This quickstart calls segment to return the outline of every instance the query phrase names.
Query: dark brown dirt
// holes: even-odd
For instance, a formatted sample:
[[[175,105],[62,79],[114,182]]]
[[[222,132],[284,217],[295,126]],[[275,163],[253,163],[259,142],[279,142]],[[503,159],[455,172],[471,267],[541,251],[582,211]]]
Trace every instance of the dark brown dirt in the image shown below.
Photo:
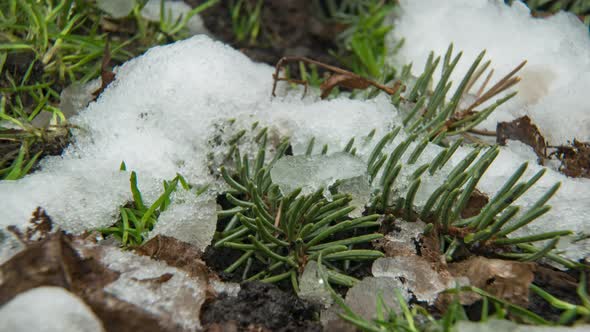
[[[552,268],[538,265],[533,283],[559,299],[570,303],[580,305],[581,301],[576,292],[579,280],[565,272],[556,270]],[[545,300],[531,290],[531,294],[528,309],[546,319],[552,321],[558,321],[560,315],[563,311],[555,308]]]
[[[31,52],[19,52],[17,53],[8,53],[5,64],[0,72],[0,87],[5,88],[9,88],[13,86],[8,79],[9,76],[13,79],[15,84],[19,85],[32,63],[32,68],[28,82],[39,82],[44,72],[43,64],[39,61],[35,61],[35,54]],[[20,94],[19,95],[24,106],[29,106],[31,105],[36,101],[28,94]],[[12,104],[15,100],[16,95],[7,93],[2,95],[7,98],[7,103],[8,105]]]
[[[223,296],[205,305],[201,313],[201,320],[204,326],[215,330],[225,325],[229,322],[235,322],[240,331],[247,331],[250,326],[261,326],[272,331],[321,331],[322,329],[316,308],[298,298],[296,295],[284,292],[274,285],[258,282],[250,282],[242,284],[237,298]],[[226,331],[231,329],[220,329]]]
[[[256,44],[251,44],[247,41],[238,41],[234,36],[230,14],[230,1],[222,1],[217,5],[207,10],[203,17],[205,25],[209,31],[218,38],[238,49],[255,61],[267,63],[273,65],[282,57],[288,55],[309,57],[316,60],[336,65],[335,59],[329,54],[327,50],[336,48],[334,41],[337,34],[342,31],[345,27],[341,25],[325,23],[318,18],[311,1],[291,0],[265,0],[262,8],[261,19],[261,31]],[[190,5],[195,6],[203,2],[203,0],[186,0]],[[250,5],[254,6],[258,0],[246,0]]]

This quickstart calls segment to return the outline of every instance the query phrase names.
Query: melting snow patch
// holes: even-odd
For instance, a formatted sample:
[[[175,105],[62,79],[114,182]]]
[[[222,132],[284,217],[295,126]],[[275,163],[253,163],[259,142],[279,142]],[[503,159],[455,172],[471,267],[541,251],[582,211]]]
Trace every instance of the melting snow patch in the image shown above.
[[[358,207],[350,215],[354,217],[361,217],[365,204],[369,201],[370,195],[370,188],[366,171],[367,167],[365,162],[361,159],[344,152],[327,155],[299,156],[287,156],[282,158],[275,164],[271,170],[271,176],[274,183],[279,185],[280,189],[285,195],[298,188],[302,188],[302,194],[307,195],[311,194],[321,188],[325,188],[324,195],[329,195],[328,187],[338,183],[338,193],[352,194],[353,199],[350,205]]]
[[[524,60],[529,61],[520,75],[523,81],[515,87],[520,91],[516,98],[501,106],[484,125],[489,129],[495,129],[497,121],[509,121],[524,115],[529,116],[552,145],[565,144],[575,138],[582,141],[590,141],[590,114],[587,110],[587,87],[590,83],[590,40],[586,26],[572,14],[564,12],[542,19],[531,17],[528,7],[519,1],[514,1],[512,7],[506,6],[502,0],[402,0],[400,13],[390,37],[397,40],[405,37],[405,43],[393,61],[403,64],[412,62],[414,74],[423,69],[430,50],[440,55],[444,54],[449,44],[454,43],[455,50],[463,50],[463,56],[451,78],[456,86],[478,54],[485,49],[495,71],[493,83],[506,74]],[[434,76],[436,82],[441,77],[438,70]]]
[[[203,184],[215,181],[208,168],[207,156],[211,149],[209,142],[215,131],[214,126],[231,118],[257,120],[272,127],[270,131],[292,136],[295,151],[315,137],[317,144],[329,144],[332,151],[342,150],[350,138],[355,137],[358,143],[374,127],[378,136],[390,129],[395,118],[394,108],[386,97],[365,102],[348,100],[344,98],[327,101],[302,101],[299,96],[270,99],[273,67],[253,63],[243,54],[209,38],[201,35],[168,46],[152,48],[144,55],[130,61],[118,68],[116,79],[99,98],[70,120],[81,129],[73,131],[74,141],[61,156],[45,158],[41,164],[41,170],[18,181],[1,181],[0,186],[0,211],[3,211],[2,225],[15,224],[21,226],[27,222],[32,211],[41,205],[58,226],[68,231],[76,232],[112,225],[116,220],[118,207],[131,200],[128,172],[118,172],[120,162],[125,161],[127,169],[137,171],[139,187],[147,204],[153,202],[161,192],[161,181],[171,179],[179,172],[192,184]],[[182,208],[171,208],[171,214],[182,209],[194,211],[200,207],[200,199],[194,196],[186,198]]]

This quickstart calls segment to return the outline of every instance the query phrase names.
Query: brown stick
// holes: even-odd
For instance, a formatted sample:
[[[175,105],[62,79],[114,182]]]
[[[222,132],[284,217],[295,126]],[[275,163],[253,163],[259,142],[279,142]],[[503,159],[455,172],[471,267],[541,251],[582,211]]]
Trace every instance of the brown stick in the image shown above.
[[[361,81],[369,85],[377,88],[385,92],[390,95],[394,95],[400,87],[400,85],[397,85],[392,88],[386,86],[341,68],[323,63],[306,57],[294,56],[287,56],[280,59],[277,63],[275,67],[275,72],[273,75],[273,83],[272,96],[276,98],[276,88],[278,81],[287,79],[279,77],[280,68],[282,68],[286,62],[292,62],[300,62],[299,61],[311,64],[315,64],[317,66],[328,70],[338,74],[345,75],[353,79]]]

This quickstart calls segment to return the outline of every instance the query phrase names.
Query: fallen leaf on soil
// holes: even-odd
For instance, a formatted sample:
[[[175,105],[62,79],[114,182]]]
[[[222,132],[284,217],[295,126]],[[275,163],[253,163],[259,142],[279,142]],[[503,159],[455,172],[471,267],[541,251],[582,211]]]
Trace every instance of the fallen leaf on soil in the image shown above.
[[[102,321],[106,331],[178,331],[183,329],[170,317],[165,315],[156,315],[149,312],[144,308],[123,300],[106,291],[104,287],[112,287],[127,271],[119,272],[104,265],[101,261],[101,257],[112,252],[87,240],[66,235],[62,232],[49,233],[45,238],[38,241],[29,243],[25,249],[0,266],[0,273],[2,280],[0,287],[0,306],[25,291],[42,286],[53,286],[62,287],[82,298]],[[145,278],[135,283],[142,284],[147,283],[149,289],[161,287],[177,277],[171,273],[164,273],[154,278]],[[127,276],[127,280],[132,281],[132,277]],[[110,248],[111,251],[120,249]]]
[[[454,288],[454,277],[446,270],[446,265],[441,258],[440,245],[438,245],[438,236],[432,232],[428,235],[422,234],[426,225],[423,221],[408,222],[401,219],[396,219],[393,224],[394,228],[381,239],[374,241],[375,248],[384,250],[386,257],[377,259],[372,266],[372,274],[376,277],[391,278],[401,282],[402,288],[414,295],[417,300],[432,303],[436,300],[440,293],[449,288]]]
[[[440,293],[455,286],[455,281],[452,275],[446,270],[437,271],[436,264],[430,263],[420,256],[399,256],[397,257],[389,257],[379,258],[372,264],[372,274],[376,277],[382,277],[396,279],[400,281],[404,289],[413,294],[418,301],[423,301],[433,305]]]
[[[77,295],[85,301],[102,321],[106,331],[171,331],[176,330],[174,324],[160,319],[129,303],[122,301],[103,291],[103,287],[118,278],[118,273],[105,268],[98,260],[92,257],[82,258],[74,248],[72,237],[68,236],[61,232],[56,232],[37,242],[30,243],[25,250],[17,254],[0,267],[0,273],[2,280],[0,287],[0,306],[9,301],[17,295],[28,290],[42,286],[53,286],[62,287]]]
[[[168,236],[157,235],[141,246],[135,249],[135,252],[141,255],[146,256],[159,261],[163,261],[168,265],[186,271],[190,276],[197,277],[207,276],[208,272],[206,264],[200,259],[201,253],[197,248],[189,244]]]
[[[539,265],[535,272],[534,284],[561,300],[567,302],[578,305],[582,304],[577,292],[579,281],[571,275],[566,272],[557,270]],[[561,315],[563,311],[554,307],[539,295],[531,292],[530,302],[527,309],[537,314],[550,321],[559,321]],[[590,280],[587,279],[587,290],[590,285]]]
[[[557,151],[553,153],[561,162],[559,170],[564,174],[571,177],[579,177],[590,178],[590,142],[581,142],[574,139],[572,146],[558,146]]]
[[[497,124],[496,134],[497,134],[496,140],[499,145],[505,145],[508,139],[517,140],[532,147],[539,159],[538,160],[539,164],[543,165],[547,155],[546,149],[547,147],[546,141],[537,126],[533,124],[528,116],[524,116],[509,122],[502,122]]]
[[[461,262],[448,264],[448,271],[456,278],[467,277],[469,280],[470,285],[481,289],[493,295],[515,304],[526,306],[529,300],[529,287],[534,278],[534,273],[536,266],[534,263],[528,263],[496,259],[490,259],[479,256],[475,256]],[[480,296],[474,296],[472,303],[462,301],[462,304],[471,304],[478,300]]]

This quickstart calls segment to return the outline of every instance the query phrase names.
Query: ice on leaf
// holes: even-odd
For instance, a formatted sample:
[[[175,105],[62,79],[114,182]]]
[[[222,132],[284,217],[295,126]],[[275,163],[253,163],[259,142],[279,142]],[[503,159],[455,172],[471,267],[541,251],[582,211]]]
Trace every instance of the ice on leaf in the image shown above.
[[[521,325],[507,320],[491,319],[485,322],[481,322],[461,321],[456,324],[453,331],[462,332],[495,332],[499,331],[510,332],[582,332],[590,330],[590,325],[564,326],[541,326]]]
[[[176,268],[170,267],[163,262],[155,261],[145,256],[139,256],[129,252],[124,252],[117,248],[104,247],[102,255],[102,262],[106,267],[120,273],[119,278],[105,287],[105,291],[120,299],[136,305],[157,316],[169,319],[188,330],[196,330],[201,328],[199,317],[200,310],[206,298],[207,282],[207,276],[190,277],[187,273]]]
[[[192,8],[183,1],[176,1],[164,0],[164,11],[163,16],[165,21],[169,24],[173,24],[178,21],[182,20],[184,16],[190,12]],[[159,22],[161,15],[160,11],[161,7],[161,0],[149,0],[145,5],[140,12],[143,18],[152,21]],[[191,17],[187,22],[186,26],[191,34],[194,35],[203,33],[207,33],[204,23],[201,17],[198,14]]]
[[[127,16],[132,10],[136,2],[135,0],[97,0],[97,5],[100,9],[104,11],[109,15],[114,18],[122,18]]]

